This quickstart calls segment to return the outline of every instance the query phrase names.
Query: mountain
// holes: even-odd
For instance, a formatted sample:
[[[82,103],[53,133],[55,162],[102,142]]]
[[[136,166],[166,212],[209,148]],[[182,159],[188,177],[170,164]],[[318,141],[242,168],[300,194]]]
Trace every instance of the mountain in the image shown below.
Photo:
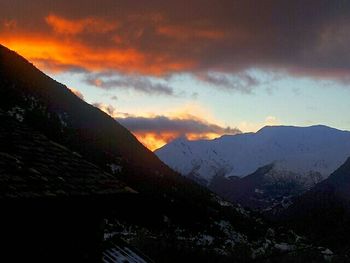
[[[0,45],[0,108],[3,112],[44,135],[49,139],[79,154],[88,161],[97,165],[102,169],[114,175],[151,200],[156,199],[154,206],[165,206],[169,214],[173,214],[179,221],[198,221],[205,211],[202,204],[210,205],[218,203],[212,199],[211,193],[175,172],[158,159],[155,155],[141,144],[130,132],[111,117],[95,107],[80,99],[65,86],[47,76],[22,57]],[[189,211],[197,211],[187,215],[178,212],[171,207],[182,207],[182,212]]]
[[[316,186],[294,200],[293,204],[287,209],[282,211],[279,216],[279,220],[284,221],[288,226],[293,227],[297,230],[307,235],[313,240],[319,244],[327,244],[335,251],[345,253],[350,256],[350,171],[350,157],[341,166],[326,179],[318,184]]]
[[[237,177],[232,177],[228,178],[221,176],[215,176],[208,187],[211,190],[219,194],[227,200],[240,204],[245,207],[264,212],[272,210],[287,208],[291,203],[293,197],[305,191],[304,186],[294,178],[298,178],[296,174],[284,172],[276,171],[274,165],[270,164],[260,168],[250,175],[241,178]]]
[[[195,188],[199,198],[203,198],[208,194],[202,189],[176,173],[163,163],[150,151],[141,144],[130,132],[111,117],[95,107],[85,102],[72,93],[67,87],[57,82],[41,72],[22,57],[0,45],[0,109],[36,130],[42,133],[50,139],[80,154],[86,159],[96,164],[108,172],[115,173],[119,178],[129,182],[134,186],[136,190],[141,189],[148,193],[157,194],[166,192],[170,199],[173,194],[177,195],[175,187],[187,189],[184,185]]]
[[[345,161],[350,154],[350,132],[339,130],[325,126],[318,125],[309,127],[275,126],[267,126],[255,133],[250,133],[234,135],[226,135],[214,140],[189,141],[183,137],[169,143],[155,152],[158,157],[173,169],[190,178],[205,185],[218,194],[233,202],[237,202],[255,209],[270,209],[283,203],[288,204],[290,197],[301,193],[324,179]]]
[[[251,133],[232,135],[226,135],[214,140],[209,140],[189,141],[184,138],[177,139],[159,149],[155,152],[157,156],[175,170],[184,175],[190,175],[202,178],[210,182],[213,177],[217,175],[222,175],[226,177],[235,176],[242,177],[255,172],[258,168],[273,163],[275,163],[277,169],[291,171],[302,175],[306,175],[311,171],[320,173],[322,177],[326,177],[343,162],[350,154],[350,132],[346,131],[342,131],[325,126],[318,125],[309,127],[273,126],[267,126],[255,133]]]

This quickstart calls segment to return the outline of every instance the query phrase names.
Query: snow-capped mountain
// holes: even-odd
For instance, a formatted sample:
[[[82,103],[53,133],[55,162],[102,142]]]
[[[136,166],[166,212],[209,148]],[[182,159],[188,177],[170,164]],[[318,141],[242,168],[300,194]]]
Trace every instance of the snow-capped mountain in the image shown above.
[[[201,180],[209,184],[214,176],[221,176],[228,177],[235,176],[242,177],[251,174],[261,167],[273,163],[275,172],[281,176],[288,174],[301,179],[308,183],[314,183],[326,177],[343,163],[350,155],[350,132],[339,130],[325,126],[318,125],[307,127],[279,126],[267,126],[254,133],[249,133],[234,135],[226,135],[213,140],[190,141],[184,138],[176,139],[155,152],[158,157],[170,167],[184,175]]]

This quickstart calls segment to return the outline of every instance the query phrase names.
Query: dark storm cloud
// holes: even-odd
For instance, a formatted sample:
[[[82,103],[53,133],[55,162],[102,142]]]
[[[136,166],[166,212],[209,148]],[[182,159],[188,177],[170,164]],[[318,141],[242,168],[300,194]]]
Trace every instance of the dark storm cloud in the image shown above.
[[[216,1],[202,0],[181,0],[175,1],[153,0],[143,1],[85,0],[71,1],[25,0],[7,0],[1,2],[0,17],[0,41],[5,43],[9,36],[15,37],[22,34],[40,34],[52,40],[65,41],[73,46],[84,47],[85,56],[94,59],[85,59],[71,51],[63,53],[72,57],[64,63],[77,67],[91,70],[98,66],[99,70],[115,70],[150,75],[164,75],[182,72],[187,72],[196,74],[206,72],[219,72],[228,74],[240,72],[250,68],[259,68],[273,70],[286,70],[291,73],[340,79],[349,74],[350,64],[350,1],[336,0],[285,1],[275,0],[252,1],[248,0],[241,1],[223,0]],[[223,86],[231,86],[225,79],[211,76],[208,80]],[[159,87],[160,92],[171,93],[171,89]],[[56,64],[61,61],[48,55],[47,59],[54,59]],[[113,53],[117,49],[118,57]]]
[[[203,120],[196,118],[190,118],[190,115],[187,119],[171,118],[165,116],[145,117],[134,117],[130,116],[123,118],[117,118],[117,121],[133,132],[138,133],[144,133],[151,132],[160,134],[169,132],[170,133],[176,133],[177,135],[194,134],[205,134],[209,133],[218,134],[233,134],[242,133],[236,128],[226,127],[222,127],[218,125],[209,123]]]

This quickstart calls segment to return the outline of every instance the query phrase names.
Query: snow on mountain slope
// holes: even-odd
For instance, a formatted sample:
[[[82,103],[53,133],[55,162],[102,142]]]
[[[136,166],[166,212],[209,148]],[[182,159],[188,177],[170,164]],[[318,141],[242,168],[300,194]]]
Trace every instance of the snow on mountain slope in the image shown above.
[[[252,173],[258,168],[269,164],[274,163],[276,170],[292,172],[302,176],[318,173],[324,178],[326,177],[343,163],[350,155],[350,132],[339,130],[325,126],[319,125],[307,127],[279,126],[267,126],[254,133],[249,133],[234,135],[226,135],[214,140],[209,140],[189,141],[185,138],[180,138],[173,141],[159,149],[155,152],[158,157],[170,167],[184,175],[205,179],[208,183],[215,175],[221,175],[226,177],[233,176],[243,177]]]

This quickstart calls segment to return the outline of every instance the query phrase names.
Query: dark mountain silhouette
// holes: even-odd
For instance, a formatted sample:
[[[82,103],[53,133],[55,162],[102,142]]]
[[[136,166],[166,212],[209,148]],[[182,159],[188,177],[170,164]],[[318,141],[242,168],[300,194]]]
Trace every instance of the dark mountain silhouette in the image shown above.
[[[77,97],[65,86],[57,82],[41,72],[26,60],[7,48],[0,46],[0,108],[24,122],[31,127],[39,131],[52,140],[57,142],[80,154],[89,161],[93,162],[108,172],[117,172],[119,178],[143,193],[156,196],[162,195],[164,199],[170,200],[175,196],[178,201],[185,201],[188,205],[209,202],[211,197],[209,193],[194,183],[180,176],[165,165],[150,151],[146,148],[125,128],[108,115]]]
[[[312,189],[297,198],[291,206],[280,215],[280,219],[286,222],[288,225],[309,236],[316,242],[321,245],[327,245],[334,249],[346,254],[350,254],[350,165],[350,157],[346,162],[333,173],[325,180],[318,184]]]
[[[0,45],[0,54],[1,108],[8,111],[16,107],[22,108],[24,120],[50,136],[82,152],[89,159],[94,158],[94,162],[98,162],[104,166],[106,162],[115,163],[120,163],[119,157],[122,157],[124,163],[133,163],[134,170],[137,171],[141,168],[146,170],[158,168],[160,173],[172,173],[172,171],[159,161],[150,151],[137,141],[133,135],[113,119],[98,109],[86,103],[73,94],[67,87],[55,81],[44,74],[37,69],[27,61],[13,52],[8,50],[4,47]]]
[[[258,169],[253,173],[244,177],[233,177],[215,176],[208,187],[210,189],[214,192],[232,202],[238,203],[245,207],[260,211],[268,211],[278,209],[282,209],[290,204],[290,200],[292,197],[302,193],[305,191],[304,186],[294,179],[295,175],[290,172],[285,172],[284,176],[281,176],[281,172],[276,172],[274,169],[274,164],[269,164]]]

